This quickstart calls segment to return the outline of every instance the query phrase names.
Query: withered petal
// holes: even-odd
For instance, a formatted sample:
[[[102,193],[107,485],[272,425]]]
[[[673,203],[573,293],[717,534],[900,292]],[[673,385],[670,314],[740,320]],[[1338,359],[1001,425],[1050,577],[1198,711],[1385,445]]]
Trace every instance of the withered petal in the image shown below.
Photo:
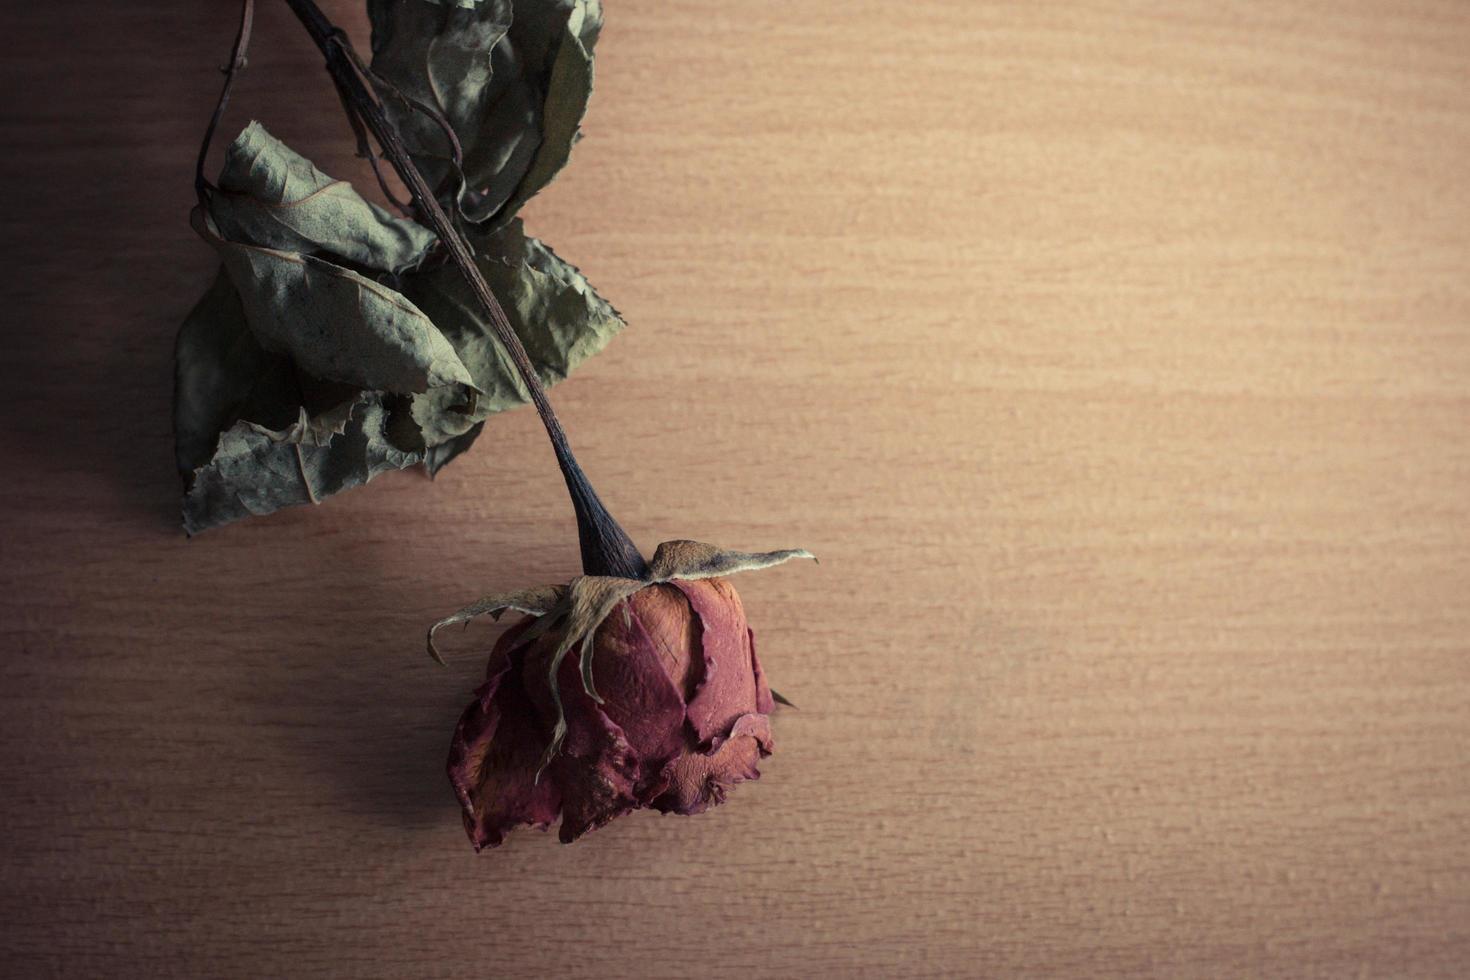
[[[672,584],[684,593],[700,625],[698,657],[702,667],[697,688],[685,711],[700,745],[711,745],[715,738],[726,735],[738,717],[757,709],[757,686],[750,653],[749,632],[741,602],[733,587],[720,578],[695,581],[676,580]]]
[[[721,575],[811,556],[804,550],[758,554],[728,552],[691,542],[670,542],[660,547],[647,580],[583,575],[565,586],[488,598],[444,622],[458,622],[509,607],[542,614],[507,631],[491,656],[486,681],[461,719],[451,750],[449,772],[475,849],[498,845],[511,827],[530,823],[544,828],[561,815],[560,840],[568,843],[637,808],[693,815],[721,802],[734,784],[759,777],[758,760],[773,749],[768,714],[781,699],[769,688],[738,593]],[[580,645],[580,657],[567,656]]]
[[[520,674],[531,703],[545,729],[561,718],[565,729],[558,751],[545,765],[540,781],[555,784],[563,813],[559,837],[565,844],[640,806],[667,786],[663,773],[668,757],[656,758],[648,766],[621,726],[585,692],[579,667],[571,658],[562,658],[556,667],[557,691],[550,690],[545,680],[562,645],[560,637],[548,633],[529,646]],[[595,662],[598,685],[620,697],[623,679],[607,669],[612,656],[600,656]],[[674,694],[664,674],[655,663],[656,677]],[[650,734],[635,727],[635,737],[641,741]],[[680,714],[673,715],[672,725],[677,732]],[[616,616],[610,624],[619,625]]]
[[[723,802],[729,789],[745,779],[759,779],[758,761],[774,749],[768,717],[752,712],[737,719],[727,737],[708,753],[687,753],[675,760],[669,771],[670,785],[666,792],[652,802],[652,806],[660,811],[691,815]]]
[[[507,832],[517,826],[532,825],[545,829],[555,820],[560,804],[557,787],[548,780],[536,781],[536,769],[546,739],[514,667],[516,631],[509,631],[492,653],[487,680],[463,713],[452,740],[447,765],[450,780],[461,805],[466,832],[476,850],[501,845]]]
[[[570,715],[567,735],[562,749],[549,766],[547,775],[556,785],[561,798],[562,819],[558,836],[563,843],[570,843],[589,831],[602,827],[615,818],[632,811],[641,805],[637,792],[641,767],[640,761],[619,727],[593,702],[583,694],[584,705]]]
[[[632,613],[625,622],[621,617],[609,617],[600,628],[595,641],[596,655],[593,666],[597,688],[604,698],[603,712],[620,727],[631,747],[640,756],[644,770],[657,772],[684,747],[682,724],[685,711],[683,696],[667,673],[654,632],[663,632],[670,624],[657,621],[668,605],[644,599],[653,589],[643,590],[628,601]],[[685,607],[684,627],[688,626],[688,610],[681,598],[680,605]]]

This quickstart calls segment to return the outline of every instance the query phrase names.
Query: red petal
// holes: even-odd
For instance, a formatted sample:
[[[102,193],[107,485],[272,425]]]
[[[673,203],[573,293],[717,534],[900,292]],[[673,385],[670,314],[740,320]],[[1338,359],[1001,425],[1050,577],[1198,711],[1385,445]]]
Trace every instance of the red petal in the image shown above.
[[[632,597],[628,607],[641,622],[653,646],[659,661],[683,703],[692,697],[700,670],[696,655],[699,627],[689,603],[681,591],[672,585],[660,584],[642,589]],[[621,621],[621,610],[615,616]]]
[[[488,678],[463,714],[452,740],[447,765],[450,781],[461,804],[466,831],[476,850],[501,844],[507,831],[520,825],[550,826],[560,806],[556,788],[548,779],[535,783],[536,769],[547,740],[531,708],[513,661],[521,655],[514,642],[526,623],[504,635],[489,658]]]
[[[647,792],[648,784],[684,746],[684,699],[665,669],[666,658],[689,660],[689,652],[669,651],[671,636],[686,647],[690,624],[688,606],[676,592],[672,597],[682,609],[682,622],[672,624],[656,589],[645,589],[631,599],[631,615],[625,620],[622,609],[615,609],[597,632],[593,657],[594,681],[598,694],[604,699],[603,712],[620,730],[641,763],[639,800],[645,802],[659,791]],[[563,682],[563,698],[585,697],[585,691],[571,690]],[[653,603],[644,597],[653,594]]]
[[[750,636],[741,602],[733,587],[721,578],[692,581],[678,580],[671,583],[684,593],[701,625],[700,639],[702,671],[697,689],[687,708],[687,717],[701,744],[712,744],[714,739],[729,732],[738,718],[758,709],[756,680],[752,662]]]
[[[568,713],[569,729],[562,750],[550,764],[546,776],[557,785],[562,800],[562,820],[558,836],[563,843],[570,843],[585,834],[638,807],[637,787],[641,770],[640,761],[619,728],[601,709],[582,694],[587,706],[576,713],[576,722]]]
[[[563,743],[541,778],[556,785],[563,811],[559,837],[566,844],[641,805],[638,791],[653,782],[662,783],[658,772],[646,773],[641,759],[618,724],[585,693],[578,661],[580,642],[564,658],[558,671],[558,687],[567,728]],[[522,668],[522,677],[533,705],[548,729],[555,723],[556,710],[547,687],[547,671],[558,641],[557,635],[549,635],[531,646]],[[621,623],[621,611],[615,610],[608,621]],[[660,668],[656,675],[666,686],[668,681]]]
[[[737,719],[728,737],[708,754],[687,754],[675,761],[670,772],[669,790],[653,802],[653,806],[664,812],[695,814],[724,801],[728,789],[743,780],[760,778],[757,763],[762,756],[769,755],[774,747],[768,719],[764,714],[751,713]]]

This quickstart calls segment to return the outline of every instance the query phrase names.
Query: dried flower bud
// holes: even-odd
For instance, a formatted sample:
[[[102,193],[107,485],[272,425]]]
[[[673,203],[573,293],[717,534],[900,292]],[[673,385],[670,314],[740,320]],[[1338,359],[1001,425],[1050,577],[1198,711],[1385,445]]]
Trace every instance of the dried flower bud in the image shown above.
[[[694,814],[722,801],[731,785],[758,777],[757,761],[773,749],[769,719],[774,700],[759,663],[739,596],[723,574],[811,555],[798,551],[751,555],[721,551],[689,542],[670,542],[656,552],[648,580],[582,576],[569,585],[487,599],[434,627],[513,607],[534,614],[506,631],[491,653],[486,680],[462,716],[451,745],[447,770],[463,809],[466,830],[476,849],[501,844],[507,831],[519,825],[548,826],[561,814],[560,839],[566,843],[636,808]],[[566,654],[580,643],[577,662]]]

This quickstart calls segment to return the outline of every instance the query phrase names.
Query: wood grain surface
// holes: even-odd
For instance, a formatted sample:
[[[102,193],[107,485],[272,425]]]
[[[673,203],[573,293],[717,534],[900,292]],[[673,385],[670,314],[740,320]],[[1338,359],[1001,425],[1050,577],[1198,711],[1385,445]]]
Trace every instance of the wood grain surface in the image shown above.
[[[527,210],[529,228],[583,268],[632,326],[553,395],[596,486],[641,545],[684,536],[745,548],[808,546],[823,558],[740,580],[772,682],[801,707],[779,712],[764,776],[698,819],[634,814],[570,847],[526,831],[497,853],[472,854],[442,771],[448,736],[498,628],[477,626],[449,640],[449,671],[423,656],[424,625],[485,591],[567,579],[577,568],[572,516],[534,416],[509,413],[436,482],[401,472],[330,502],[186,539],[178,529],[169,414],[172,335],[215,263],[186,225],[193,156],[233,34],[233,2],[7,4],[0,20],[4,451],[0,690],[0,970],[16,977],[497,977],[1464,976],[1470,965],[1470,6],[1461,1],[1287,3],[610,0],[587,133],[564,176]],[[284,10],[267,0],[227,129],[256,117],[332,174],[363,177],[317,55]],[[358,3],[326,5],[364,43]]]

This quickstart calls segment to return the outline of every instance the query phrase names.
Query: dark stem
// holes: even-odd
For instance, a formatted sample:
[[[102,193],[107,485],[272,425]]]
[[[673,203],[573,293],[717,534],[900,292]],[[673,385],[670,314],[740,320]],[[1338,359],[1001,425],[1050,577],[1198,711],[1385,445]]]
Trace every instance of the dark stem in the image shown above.
[[[607,511],[578,464],[532,364],[518,336],[473,261],[470,247],[438,202],[391,123],[354,66],[358,61],[344,33],[335,27],[312,0],[286,0],[326,58],[326,66],[348,110],[366,126],[412,196],[414,203],[437,235],[489,318],[494,334],[507,351],[529,393],[552,444],[576,512],[584,574],[643,578],[647,572],[645,561],[629,537]]]

